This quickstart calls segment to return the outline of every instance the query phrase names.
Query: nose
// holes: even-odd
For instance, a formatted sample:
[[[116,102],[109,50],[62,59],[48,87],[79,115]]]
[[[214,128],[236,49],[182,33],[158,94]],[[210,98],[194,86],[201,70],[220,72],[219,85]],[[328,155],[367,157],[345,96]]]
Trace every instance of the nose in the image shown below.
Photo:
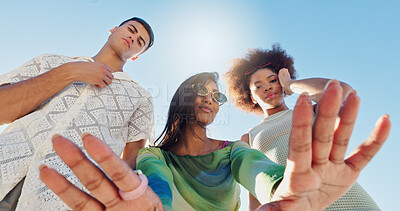
[[[210,92],[209,94],[203,97],[203,102],[207,104],[211,104],[212,100],[213,100]]]
[[[264,89],[264,92],[268,92],[268,91],[272,90],[272,86],[268,85],[266,85]]]
[[[132,35],[132,36],[127,37],[131,40],[132,43],[136,43],[135,42],[136,37]]]

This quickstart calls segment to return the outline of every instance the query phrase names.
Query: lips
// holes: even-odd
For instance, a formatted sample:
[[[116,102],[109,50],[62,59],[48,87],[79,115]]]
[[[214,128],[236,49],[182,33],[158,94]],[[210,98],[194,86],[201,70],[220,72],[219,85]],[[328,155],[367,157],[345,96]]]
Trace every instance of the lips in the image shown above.
[[[199,106],[200,110],[201,110],[207,113],[211,113],[213,111],[211,109],[205,106]]]
[[[276,95],[276,93],[268,93],[267,97],[265,98],[270,99],[271,99],[275,97]]]
[[[122,39],[127,43],[128,47],[129,49],[130,47],[130,43],[127,39],[123,38]]]

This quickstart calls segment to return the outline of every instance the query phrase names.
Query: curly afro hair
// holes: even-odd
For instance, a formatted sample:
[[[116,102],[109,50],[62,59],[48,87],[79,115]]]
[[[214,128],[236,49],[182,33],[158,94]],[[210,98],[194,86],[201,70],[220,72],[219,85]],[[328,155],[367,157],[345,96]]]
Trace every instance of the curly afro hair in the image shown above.
[[[230,96],[235,106],[243,111],[258,114],[263,114],[263,110],[259,105],[252,102],[251,98],[251,94],[249,86],[249,80],[251,76],[258,69],[266,68],[262,65],[270,64],[266,67],[277,74],[281,68],[287,68],[292,79],[296,79],[296,71],[293,66],[294,62],[292,56],[287,55],[286,51],[281,48],[277,43],[272,45],[272,50],[254,49],[249,49],[245,57],[243,58],[237,58],[232,61],[232,65],[229,71],[224,74]],[[249,70],[258,66],[262,66],[253,71],[245,75]]]

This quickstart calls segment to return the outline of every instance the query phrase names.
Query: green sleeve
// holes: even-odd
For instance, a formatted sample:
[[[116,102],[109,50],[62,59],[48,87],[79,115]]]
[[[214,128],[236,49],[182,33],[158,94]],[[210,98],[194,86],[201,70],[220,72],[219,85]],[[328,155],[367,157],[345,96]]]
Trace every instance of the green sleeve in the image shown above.
[[[269,202],[272,189],[275,184],[283,178],[285,167],[277,164],[268,159],[263,153],[255,149],[250,149],[249,145],[241,141],[237,141],[239,142],[235,142],[231,152],[231,168],[233,176],[237,182],[238,182],[250,192],[254,196],[258,199],[260,203],[264,204]]]
[[[159,148],[151,147],[147,147],[149,148],[144,148],[140,150],[137,160],[137,169],[139,169],[148,177],[149,185],[152,189],[160,198],[166,210],[172,210],[172,200],[173,202],[171,187],[173,183],[173,176],[169,168],[165,162],[165,160]]]

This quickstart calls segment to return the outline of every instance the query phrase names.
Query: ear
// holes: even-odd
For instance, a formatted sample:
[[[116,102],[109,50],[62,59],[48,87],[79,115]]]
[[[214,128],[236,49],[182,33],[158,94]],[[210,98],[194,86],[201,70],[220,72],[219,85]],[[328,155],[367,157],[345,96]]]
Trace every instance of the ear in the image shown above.
[[[117,26],[115,27],[108,32],[113,33],[116,28],[119,28]]]
[[[135,61],[134,60],[138,59],[138,56],[137,56],[130,58],[131,61]]]

